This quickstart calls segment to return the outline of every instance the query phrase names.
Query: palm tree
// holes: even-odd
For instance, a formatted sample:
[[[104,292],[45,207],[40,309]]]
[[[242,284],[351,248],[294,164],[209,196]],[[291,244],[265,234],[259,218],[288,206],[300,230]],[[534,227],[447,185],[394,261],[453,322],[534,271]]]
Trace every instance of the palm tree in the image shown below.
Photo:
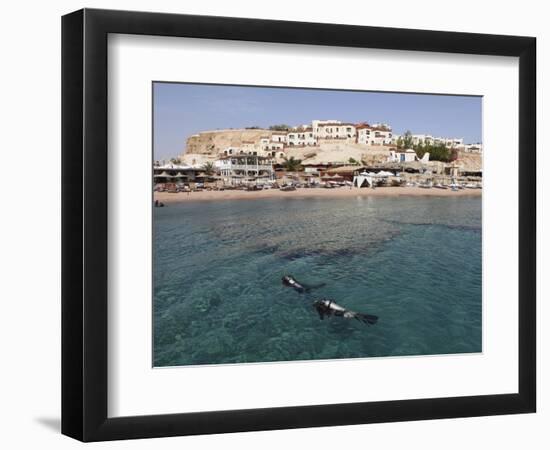
[[[292,155],[289,159],[285,158],[283,165],[286,171],[291,172],[293,172],[298,171],[302,169],[301,164],[301,160],[295,159]]]
[[[214,174],[215,168],[214,170],[214,165],[211,161],[207,162],[202,166],[202,171],[203,171],[205,175],[210,176]]]
[[[404,133],[402,141],[404,149],[412,148],[413,144],[413,139],[412,134],[410,130],[408,130]]]

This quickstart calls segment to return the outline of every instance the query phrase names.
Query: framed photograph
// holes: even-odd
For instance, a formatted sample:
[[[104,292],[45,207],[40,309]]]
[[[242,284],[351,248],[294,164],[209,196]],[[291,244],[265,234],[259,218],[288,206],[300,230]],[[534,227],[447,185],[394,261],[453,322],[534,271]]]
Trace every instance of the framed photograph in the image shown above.
[[[536,42],[536,38],[232,18],[84,9],[62,17],[62,288],[62,433],[83,441],[93,441],[536,412],[536,286],[535,281],[536,187]]]

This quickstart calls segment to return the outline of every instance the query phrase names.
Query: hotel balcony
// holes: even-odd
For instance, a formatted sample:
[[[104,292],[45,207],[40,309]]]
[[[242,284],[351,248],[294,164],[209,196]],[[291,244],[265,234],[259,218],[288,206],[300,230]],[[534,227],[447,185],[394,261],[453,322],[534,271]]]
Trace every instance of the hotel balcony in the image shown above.
[[[228,169],[233,170],[250,170],[265,171],[269,171],[269,172],[273,171],[273,168],[271,164],[257,164],[259,165],[253,164],[246,165],[238,164],[231,164],[228,168]]]

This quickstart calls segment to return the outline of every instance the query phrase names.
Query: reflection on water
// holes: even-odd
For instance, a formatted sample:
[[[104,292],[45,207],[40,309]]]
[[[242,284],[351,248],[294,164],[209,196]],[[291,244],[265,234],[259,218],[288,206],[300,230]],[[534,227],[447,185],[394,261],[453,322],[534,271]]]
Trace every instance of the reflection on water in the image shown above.
[[[403,198],[359,197],[348,199],[274,199],[189,203],[154,209],[154,366],[276,361],[481,352],[481,198]],[[359,322],[333,318],[321,322],[312,305],[313,299],[327,297],[350,309],[380,316],[378,324],[368,327]],[[306,295],[282,286],[281,276],[288,273],[308,284],[327,283],[323,287]]]

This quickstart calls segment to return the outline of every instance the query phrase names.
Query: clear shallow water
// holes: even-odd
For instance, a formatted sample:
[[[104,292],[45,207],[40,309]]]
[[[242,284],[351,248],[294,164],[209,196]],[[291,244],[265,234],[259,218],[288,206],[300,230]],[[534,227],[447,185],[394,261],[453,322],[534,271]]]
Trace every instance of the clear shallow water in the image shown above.
[[[481,198],[379,198],[358,197],[346,199],[266,199],[187,203],[154,209],[154,366],[164,366],[436,354],[481,352]],[[379,316],[379,322],[373,326],[336,317],[321,320],[311,305],[315,298],[330,298],[349,309]],[[327,283],[308,294],[300,294],[282,285],[280,277],[289,273],[305,284]]]

